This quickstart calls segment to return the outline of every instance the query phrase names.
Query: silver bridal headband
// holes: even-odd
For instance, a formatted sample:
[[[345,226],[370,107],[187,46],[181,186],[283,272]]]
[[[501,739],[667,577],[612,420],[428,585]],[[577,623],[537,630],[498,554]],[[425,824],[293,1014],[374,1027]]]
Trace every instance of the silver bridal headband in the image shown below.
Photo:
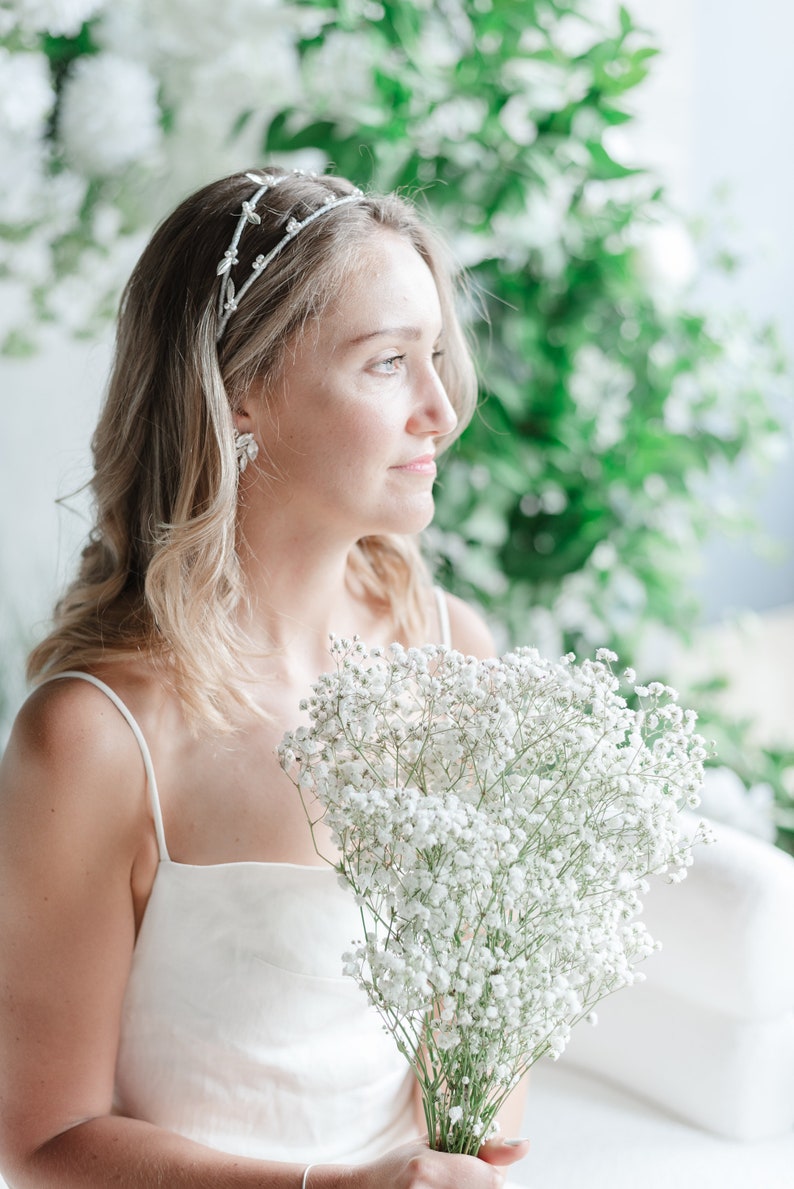
[[[245,176],[258,187],[248,200],[243,202],[242,209],[232,240],[217,267],[216,274],[222,278],[218,301],[218,324],[217,341],[221,339],[231,316],[238,307],[239,302],[251,286],[268,266],[303,229],[325,214],[341,206],[360,201],[364,198],[363,192],[357,189],[341,198],[328,189],[329,199],[303,219],[291,217],[287,221],[284,235],[267,254],[258,254],[252,262],[250,274],[237,290],[230,274],[238,262],[238,249],[242,233],[248,225],[261,225],[261,218],[255,208],[266,193],[291,177],[300,176],[318,177],[314,174],[305,175],[302,170],[295,170],[290,173],[269,177],[248,172]]]

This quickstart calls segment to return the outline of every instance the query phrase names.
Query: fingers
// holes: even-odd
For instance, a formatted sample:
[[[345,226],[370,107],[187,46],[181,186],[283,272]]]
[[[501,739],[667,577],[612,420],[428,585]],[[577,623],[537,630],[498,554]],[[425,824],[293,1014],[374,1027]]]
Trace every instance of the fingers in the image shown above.
[[[503,1189],[504,1173],[499,1166],[511,1164],[525,1154],[528,1144],[521,1140],[517,1146],[508,1141],[490,1142],[479,1151],[483,1159],[432,1151],[423,1143],[413,1143],[394,1150],[371,1164],[357,1167],[354,1171],[358,1179],[350,1181],[351,1189],[413,1189]]]
[[[530,1142],[527,1138],[509,1139],[496,1138],[483,1144],[477,1153],[480,1159],[492,1165],[499,1166],[508,1166],[524,1158],[529,1152]]]
[[[504,1182],[504,1174],[500,1168],[494,1165],[487,1165],[473,1157],[451,1154],[429,1152],[417,1161],[413,1162],[412,1177],[408,1182],[410,1189],[474,1189],[502,1189]]]

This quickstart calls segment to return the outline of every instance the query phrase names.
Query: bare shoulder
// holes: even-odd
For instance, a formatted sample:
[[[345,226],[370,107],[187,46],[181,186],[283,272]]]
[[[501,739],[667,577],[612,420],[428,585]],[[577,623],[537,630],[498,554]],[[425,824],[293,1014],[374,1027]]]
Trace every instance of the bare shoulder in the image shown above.
[[[138,752],[138,746],[128,724],[104,692],[84,680],[73,678],[64,678],[45,683],[34,690],[23,705],[14,724],[9,743],[9,753],[13,759],[25,758],[39,766],[56,766],[62,770],[76,764],[93,769],[100,769],[107,764],[129,759]]]
[[[104,693],[81,679],[64,678],[41,685],[31,694],[18,713],[0,769],[0,816],[6,828],[25,823],[46,833],[71,834],[90,824],[90,834],[108,827],[118,835],[134,828],[141,819],[141,809],[145,804],[140,795],[145,785],[145,773],[138,745],[127,722]]]
[[[495,644],[490,630],[481,615],[465,601],[449,593],[445,593],[445,597],[449,616],[451,641],[453,647],[464,654],[484,658],[495,655]]]

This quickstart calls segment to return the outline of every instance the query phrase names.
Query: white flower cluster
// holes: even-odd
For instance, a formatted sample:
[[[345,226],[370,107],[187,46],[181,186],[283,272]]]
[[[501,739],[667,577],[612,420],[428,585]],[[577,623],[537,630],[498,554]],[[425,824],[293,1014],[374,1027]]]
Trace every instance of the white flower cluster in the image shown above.
[[[50,81],[48,64],[44,55],[36,52],[13,53],[0,45],[0,222],[11,224],[36,218],[39,213],[36,195],[43,187],[43,168],[40,130],[51,113],[56,98]]]
[[[46,31],[55,36],[75,36],[85,21],[89,20],[104,4],[106,0],[12,0],[11,9],[15,20],[23,30],[34,32]]]
[[[116,173],[130,165],[144,165],[152,159],[161,139],[160,110],[157,98],[157,82],[145,66],[111,52],[79,57],[69,76],[62,95],[59,126],[62,143],[71,165],[89,177]]]
[[[162,199],[167,205],[197,185],[240,168],[240,163],[260,161],[263,131],[278,108],[295,102],[301,90],[297,42],[313,11],[278,0],[237,0],[220,6],[200,0],[135,0],[137,12],[134,22],[117,13],[104,19],[99,34],[106,48],[120,55],[128,55],[129,23],[134,23],[135,55],[160,82],[162,106],[171,114],[168,166],[162,177]]]
[[[5,305],[17,325],[31,324],[36,318],[33,291],[52,282],[51,242],[75,226],[86,188],[69,170],[49,177],[50,151],[44,135],[45,126],[52,116],[55,100],[48,60],[44,54],[35,49],[12,51],[0,45],[0,226],[16,229],[13,234],[0,236],[0,273],[3,277]],[[0,328],[0,348],[6,336]]]
[[[692,855],[679,830],[679,809],[697,806],[705,750],[692,712],[682,710],[667,686],[636,687],[642,710],[630,709],[611,668],[615,656],[605,651],[577,666],[570,655],[553,664],[528,647],[484,662],[441,648],[368,650],[358,641],[333,641],[336,671],[320,678],[307,704],[311,722],[284,737],[279,758],[299,789],[311,821],[319,806],[338,850],[337,869],[361,905],[364,936],[344,958],[344,969],[362,984],[420,1078],[429,1133],[446,1150],[476,1151],[503,1100],[526,1069],[544,1053],[559,1058],[574,1026],[605,995],[640,978],[634,966],[655,947],[638,915],[651,873],[682,879]]]
[[[298,41],[322,28],[323,14],[278,0],[238,0],[223,7],[184,0],[127,0],[119,6],[104,0],[15,0],[0,12],[0,36],[11,35],[13,48],[0,47],[0,177],[0,222],[8,230],[0,238],[0,269],[15,298],[6,304],[10,324],[0,327],[0,349],[21,339],[24,348],[41,310],[70,329],[91,330],[113,312],[124,278],[131,247],[140,244],[138,235],[188,191],[213,176],[259,159],[264,128],[278,109],[297,100],[301,87]],[[40,48],[41,34],[74,37],[90,19],[92,51],[76,55],[60,81],[57,108],[49,61]],[[293,164],[322,169],[326,160],[316,153]],[[101,237],[114,207],[118,217],[113,235]]]

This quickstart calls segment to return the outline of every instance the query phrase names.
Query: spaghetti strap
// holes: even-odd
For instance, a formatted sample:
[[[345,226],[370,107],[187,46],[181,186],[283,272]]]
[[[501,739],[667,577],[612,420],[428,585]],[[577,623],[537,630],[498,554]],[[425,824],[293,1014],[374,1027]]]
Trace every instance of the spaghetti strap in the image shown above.
[[[151,807],[157,840],[160,860],[167,862],[170,858],[166,843],[160,802],[151,755],[143,734],[137,722],[127,707],[114,690],[101,680],[87,673],[80,671],[64,671],[46,679],[50,681],[62,678],[75,678],[88,682],[103,692],[116,707],[128,723],[138,743],[142,756],[146,773]]]
[[[451,647],[451,635],[448,608],[445,591],[438,585],[433,588],[436,601],[440,633],[440,638],[439,643],[445,647]]]

